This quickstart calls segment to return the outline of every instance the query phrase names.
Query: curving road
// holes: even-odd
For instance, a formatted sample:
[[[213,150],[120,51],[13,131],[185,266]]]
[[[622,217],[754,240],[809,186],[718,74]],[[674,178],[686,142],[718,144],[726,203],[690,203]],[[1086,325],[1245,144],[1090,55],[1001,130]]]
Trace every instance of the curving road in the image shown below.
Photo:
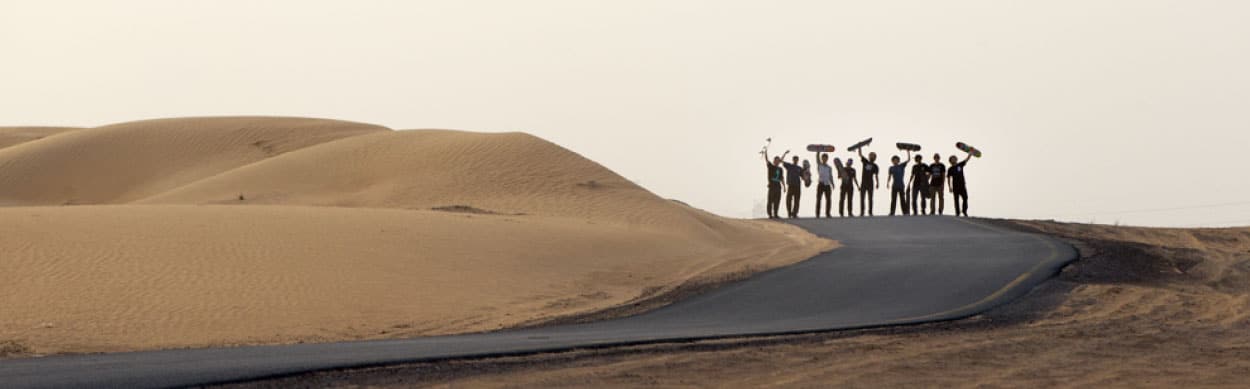
[[[637,316],[602,322],[464,335],[395,340],[207,349],[197,349],[49,357],[0,361],[0,387],[169,387],[248,380],[325,369],[369,366],[464,357],[512,355],[577,348],[752,335],[779,334],[848,329],[955,319],[974,315],[1025,294],[1077,256],[1074,248],[1047,237],[1012,231],[964,219],[927,217],[802,220],[792,222],[814,233],[841,241],[844,247],[794,265],[762,273],[744,281]]]

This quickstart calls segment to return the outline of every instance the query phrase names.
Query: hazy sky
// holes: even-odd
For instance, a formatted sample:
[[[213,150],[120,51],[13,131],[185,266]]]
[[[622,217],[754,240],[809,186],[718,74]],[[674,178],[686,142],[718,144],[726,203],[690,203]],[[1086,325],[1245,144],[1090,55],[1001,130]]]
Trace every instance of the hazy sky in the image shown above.
[[[659,193],[723,215],[747,217],[765,194],[764,172],[757,151],[770,136],[778,153],[813,143],[834,143],[841,149],[865,137],[878,140],[872,149],[888,159],[897,140],[921,143],[927,155],[954,152],[953,142],[964,139],[987,153],[967,167],[973,216],[1042,218],[1150,225],[1250,225],[1250,182],[1246,174],[1250,127],[1250,1],[999,1],[449,1],[0,1],[0,124],[94,125],[156,117],[256,114],[325,117],[376,123],[395,128],[448,128],[487,131],[528,131],[576,151]],[[883,184],[877,214],[884,214],[889,199]],[[803,214],[811,214],[814,190],[805,194]]]

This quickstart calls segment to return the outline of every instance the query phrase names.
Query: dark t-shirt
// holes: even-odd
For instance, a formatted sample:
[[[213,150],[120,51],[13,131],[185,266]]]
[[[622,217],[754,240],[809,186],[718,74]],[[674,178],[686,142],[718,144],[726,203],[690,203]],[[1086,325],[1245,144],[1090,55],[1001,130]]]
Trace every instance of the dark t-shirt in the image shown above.
[[[767,174],[769,183],[774,182],[781,183],[783,180],[783,171],[781,167],[771,164],[766,162]]]
[[[907,172],[906,168],[908,164],[906,161],[897,165],[891,166],[888,170],[892,180],[892,185],[898,190],[903,190],[905,187],[905,179]]]
[[[912,168],[912,173],[914,185],[922,188],[927,186],[928,182],[928,166],[923,163],[916,163]]]
[[[966,187],[966,184],[963,169],[967,162],[961,162],[950,167],[947,173],[951,179],[953,187],[958,188],[962,188]]]
[[[786,171],[787,181],[786,179],[787,184],[793,186],[797,185],[801,185],[803,169],[802,166],[789,163],[783,162],[784,167]]]
[[[940,163],[929,164],[930,180],[930,186],[943,186],[945,177],[946,168],[944,164]]]
[[[856,170],[851,167],[844,167],[844,172],[841,178],[841,183],[842,187],[848,189],[853,188],[854,183],[854,179]]]
[[[865,158],[860,158],[863,165],[863,173],[860,182],[861,186],[865,188],[870,188],[875,183],[875,179],[878,172],[878,167],[876,163],[872,162]]]

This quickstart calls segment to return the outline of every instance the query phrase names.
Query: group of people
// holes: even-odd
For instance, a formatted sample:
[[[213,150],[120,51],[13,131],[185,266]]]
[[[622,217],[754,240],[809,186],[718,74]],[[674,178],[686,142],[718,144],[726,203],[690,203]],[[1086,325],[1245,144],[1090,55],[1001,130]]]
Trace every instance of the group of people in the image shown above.
[[[933,154],[933,163],[925,164],[922,154],[914,156],[914,164],[908,173],[907,166],[913,159],[911,151],[907,151],[907,159],[902,159],[896,155],[891,158],[892,166],[888,168],[887,187],[891,192],[889,216],[895,216],[898,208],[903,215],[944,215],[945,192],[949,190],[953,194],[956,216],[968,216],[968,193],[963,169],[972,157],[971,152],[961,161],[954,155],[949,157],[949,166],[943,164],[940,153]],[[859,216],[873,216],[874,191],[880,187],[876,152],[871,152],[865,157],[861,147],[857,150],[862,166],[862,174],[857,178],[853,158],[846,158],[840,171],[829,164],[830,154],[816,151],[817,188],[816,193],[816,217],[821,218],[822,200],[824,204],[824,217],[832,218],[832,204],[831,197],[835,187],[835,175],[841,186],[839,193],[839,216],[854,217],[854,197],[857,190],[860,197]],[[782,193],[785,192],[787,217],[799,218],[800,199],[804,186],[810,186],[811,171],[806,160],[801,166],[799,156],[792,156],[792,162],[784,162],[789,150],[782,155],[770,159],[766,148],[763,153],[768,175],[768,201],[766,209],[770,219],[778,219]]]

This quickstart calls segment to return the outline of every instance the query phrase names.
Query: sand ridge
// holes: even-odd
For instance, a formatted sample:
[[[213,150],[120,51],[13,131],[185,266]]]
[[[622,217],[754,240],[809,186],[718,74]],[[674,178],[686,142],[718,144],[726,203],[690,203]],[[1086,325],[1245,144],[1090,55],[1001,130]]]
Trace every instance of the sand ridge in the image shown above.
[[[490,134],[443,130],[408,130],[367,135],[321,145],[260,162],[165,193],[138,201],[147,204],[207,204],[232,201],[238,192],[246,192],[249,204],[286,204],[419,209],[464,204],[495,212],[574,217],[603,221],[618,221],[636,224],[662,224],[672,228],[706,228],[693,223],[716,222],[679,204],[664,200],[594,162],[542,139],[523,133]]]
[[[9,147],[45,138],[70,131],[76,130],[79,128],[61,127],[0,127],[0,149]]]
[[[724,218],[659,197],[574,152],[525,133],[488,134],[445,130],[394,131],[380,126],[321,119],[258,117],[154,119],[71,131],[0,150],[0,206],[0,276],[0,356],[367,339],[487,331],[609,308],[689,283],[790,264],[836,247],[834,243],[785,224]]]
[[[224,117],[216,118],[158,119],[124,123],[73,131],[13,147],[0,149],[0,204],[15,205],[117,204],[124,203],[166,191],[270,157],[316,144],[370,132],[391,131],[385,127],[333,120],[265,117]]]

